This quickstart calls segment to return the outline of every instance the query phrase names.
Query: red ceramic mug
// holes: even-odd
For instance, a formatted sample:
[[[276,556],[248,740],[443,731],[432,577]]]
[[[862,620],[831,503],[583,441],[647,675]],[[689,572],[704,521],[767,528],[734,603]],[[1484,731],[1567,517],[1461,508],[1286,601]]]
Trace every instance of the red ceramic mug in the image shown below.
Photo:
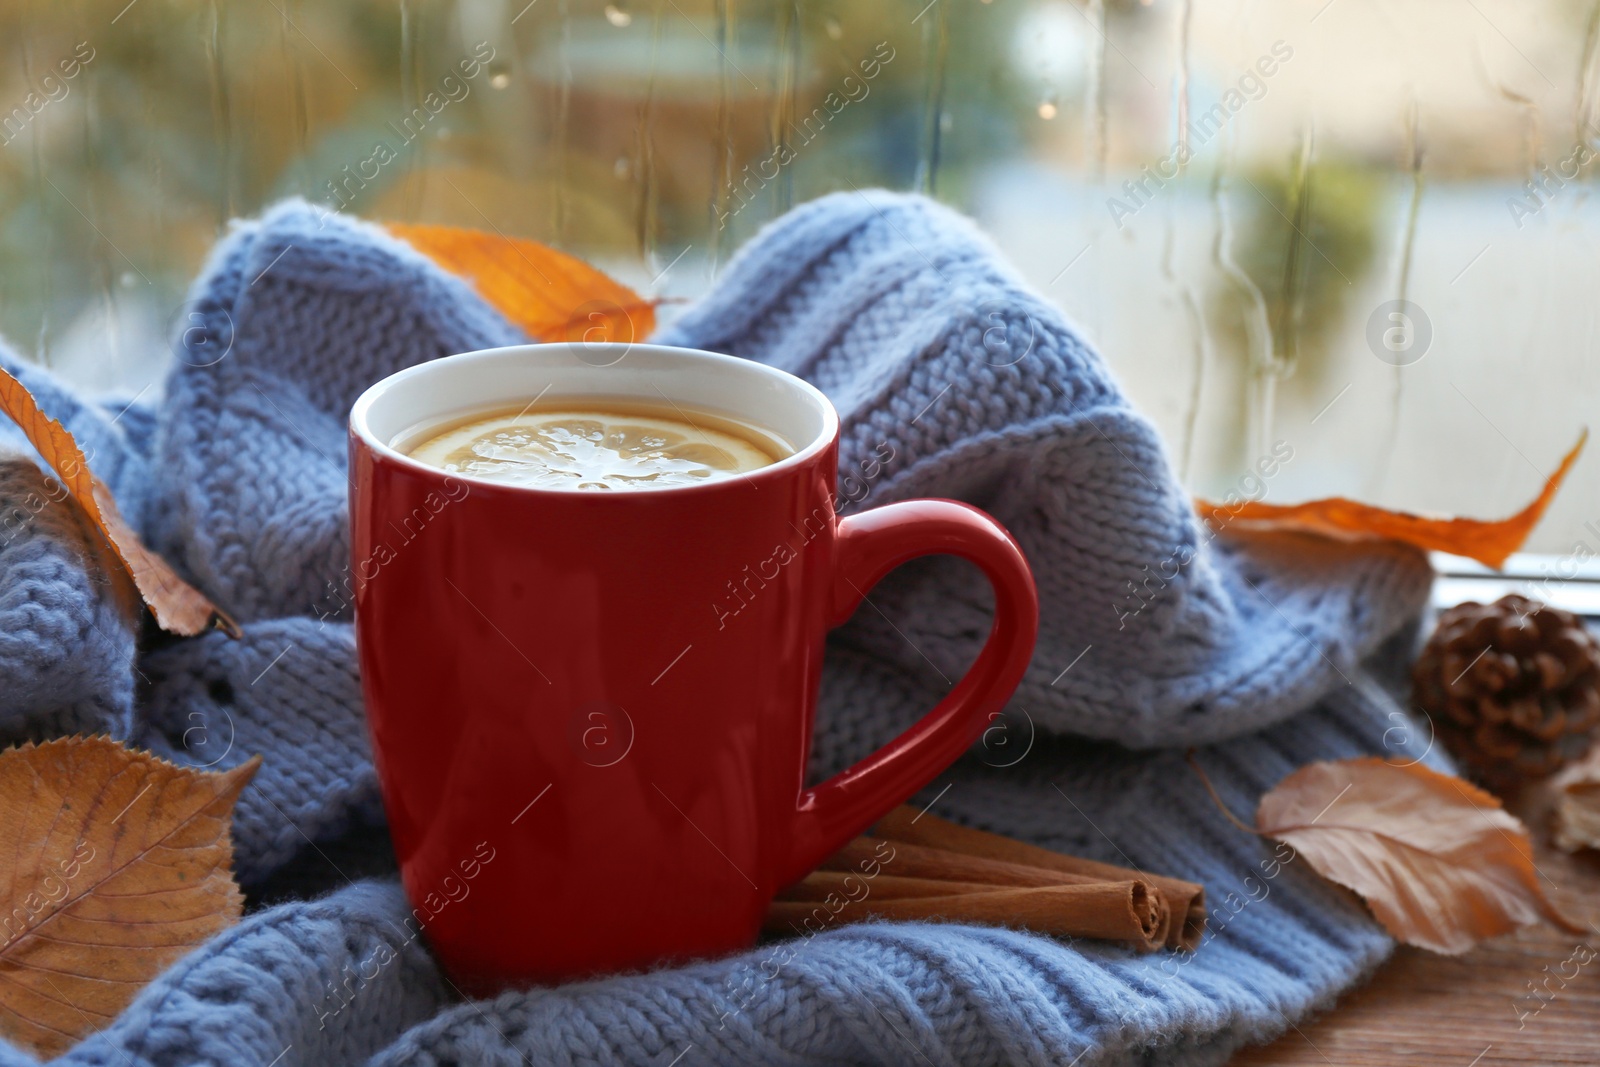
[[[403,370],[368,389],[350,417],[352,554],[360,670],[382,794],[409,901],[438,958],[472,990],[565,979],[738,950],[754,943],[770,899],[939,774],[970,745],[1020,681],[1036,640],[1038,597],[1019,547],[993,519],[966,504],[937,499],[895,503],[841,519],[834,514],[839,418],[827,398],[801,379],[752,361],[686,349],[577,343],[512,347],[452,356]],[[722,413],[769,430],[792,444],[793,454],[747,475],[688,487],[611,492],[529,489],[453,475],[411,459],[392,446],[417,426],[455,414],[565,396],[617,396]],[[989,638],[968,673],[930,712],[891,743],[814,789],[803,784],[827,631],[846,620],[876,582],[907,559],[941,552],[974,561],[994,584],[996,612]]]

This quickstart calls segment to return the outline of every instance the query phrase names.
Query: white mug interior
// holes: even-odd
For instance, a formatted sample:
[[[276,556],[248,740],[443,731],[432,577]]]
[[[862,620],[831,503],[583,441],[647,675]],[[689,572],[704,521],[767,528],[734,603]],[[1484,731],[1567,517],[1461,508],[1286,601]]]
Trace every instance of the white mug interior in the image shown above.
[[[609,397],[649,404],[670,403],[742,421],[777,435],[794,450],[788,457],[752,473],[762,475],[799,464],[829,445],[838,432],[838,417],[830,401],[816,388],[791,374],[749,360],[697,350],[653,345],[574,342],[515,346],[452,355],[410,367],[373,384],[355,401],[350,416],[351,430],[375,452],[404,463],[434,471],[396,447],[418,427],[535,400],[543,408],[564,399]],[[527,490],[573,492],[578,490]]]

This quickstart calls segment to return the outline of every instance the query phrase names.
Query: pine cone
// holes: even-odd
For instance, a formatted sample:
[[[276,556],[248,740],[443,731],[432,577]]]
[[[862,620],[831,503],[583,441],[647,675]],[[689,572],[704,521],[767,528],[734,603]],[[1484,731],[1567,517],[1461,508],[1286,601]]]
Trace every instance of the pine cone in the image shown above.
[[[1600,643],[1574,614],[1513,594],[1488,605],[1468,601],[1445,612],[1413,668],[1414,702],[1430,716],[1438,737],[1452,754],[1485,783],[1500,789],[1547,775],[1587,753],[1600,717]]]

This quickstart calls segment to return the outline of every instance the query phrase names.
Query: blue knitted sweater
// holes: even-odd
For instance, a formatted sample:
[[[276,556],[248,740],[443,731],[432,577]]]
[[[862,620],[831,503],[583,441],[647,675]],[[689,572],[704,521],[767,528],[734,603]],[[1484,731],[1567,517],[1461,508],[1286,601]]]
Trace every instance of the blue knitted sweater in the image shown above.
[[[1214,909],[1206,943],[1193,955],[1151,954],[974,926],[875,923],[839,929],[692,966],[464,1001],[411,932],[385,840],[363,721],[347,596],[345,412],[368,383],[422,359],[524,340],[467,286],[376,228],[290,201],[233,230],[202,271],[162,401],[147,407],[85,401],[1,348],[0,359],[87,446],[93,467],[149,542],[245,626],[242,641],[215,634],[139,647],[109,598],[88,535],[8,429],[0,448],[0,739],[106,732],[183,763],[225,768],[260,753],[265,762],[234,817],[237,866],[252,912],[162,975],[116,1020],[56,1061],[72,1065],[615,1064],[1219,1064],[1241,1043],[1268,1039],[1360,978],[1391,946],[1352,899],[1223,820],[1181,758],[1190,744],[1236,812],[1301,763],[1406,746],[1405,721],[1377,678],[1374,656],[1404,638],[1430,587],[1426,560],[1406,547],[1211,532],[1197,522],[1154,429],[1129,406],[1098,356],[1063,316],[1015,277],[970,223],[926,199],[875,193],[830,196],[797,209],[751,240],[707,297],[662,331],[660,341],[735,353],[801,374],[828,394],[842,414],[841,511],[927,494],[965,499],[989,510],[1017,536],[1038,576],[1043,616],[1037,655],[1006,715],[922,797],[941,815],[1054,848],[1205,882]],[[957,678],[988,629],[987,590],[971,568],[936,559],[899,570],[831,641],[811,772],[830,775],[912,723]],[[35,1061],[0,1041],[0,1067]],[[1289,442],[1261,470],[1292,460]]]

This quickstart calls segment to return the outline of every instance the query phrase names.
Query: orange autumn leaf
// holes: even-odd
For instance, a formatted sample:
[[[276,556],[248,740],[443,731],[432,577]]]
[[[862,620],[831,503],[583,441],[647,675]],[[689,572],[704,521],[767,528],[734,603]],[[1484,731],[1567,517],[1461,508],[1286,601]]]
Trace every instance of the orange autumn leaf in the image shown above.
[[[469,280],[484,299],[536,340],[547,342],[578,341],[630,343],[644,339],[655,329],[654,304],[588,264],[536,242],[472,229],[433,225],[390,223],[386,228],[449,271]]]
[[[1462,953],[1481,941],[1544,919],[1575,933],[1589,932],[1561,915],[1546,897],[1536,874],[1527,831],[1494,797],[1461,780],[1418,765],[1393,765],[1376,756],[1335,762],[1315,762],[1291,773],[1261,799],[1257,814],[1258,832],[1291,845],[1320,875],[1357,892],[1390,934],[1405,943],[1451,955]]]
[[[87,457],[67,429],[42,412],[32,394],[14,377],[0,368],[0,410],[17,425],[60,480],[67,493],[106,540],[122,574],[127,575],[163,630],[188,637],[214,625],[235,637],[241,634],[236,624],[201,593],[180,578],[162,558],[144,546],[119,513],[111,493],[90,470]]]
[[[1338,496],[1292,505],[1247,502],[1233,507],[1201,500],[1195,501],[1198,513],[1216,528],[1239,526],[1249,529],[1292,530],[1315,533],[1347,540],[1386,539],[1471,558],[1496,569],[1520,548],[1544,514],[1588,440],[1586,429],[1533,501],[1520,512],[1503,520],[1491,521],[1454,517],[1431,517],[1376,507]]]

